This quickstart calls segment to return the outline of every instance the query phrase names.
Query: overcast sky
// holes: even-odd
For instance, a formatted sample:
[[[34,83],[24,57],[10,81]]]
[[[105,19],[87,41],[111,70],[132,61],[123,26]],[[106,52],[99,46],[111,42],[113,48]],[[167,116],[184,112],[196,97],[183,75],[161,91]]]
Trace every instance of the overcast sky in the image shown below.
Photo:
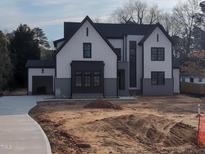
[[[63,37],[63,21],[80,21],[87,15],[93,18],[98,17],[101,19],[105,19],[117,8],[121,6],[129,0],[0,0],[0,30],[6,31],[10,32],[10,31],[15,29],[21,23],[25,23],[32,27],[37,26],[44,30],[50,42],[51,41]],[[160,5],[158,6],[165,11],[171,11],[174,6],[181,1],[186,1],[184,0],[141,0],[147,2],[148,5],[156,4]]]

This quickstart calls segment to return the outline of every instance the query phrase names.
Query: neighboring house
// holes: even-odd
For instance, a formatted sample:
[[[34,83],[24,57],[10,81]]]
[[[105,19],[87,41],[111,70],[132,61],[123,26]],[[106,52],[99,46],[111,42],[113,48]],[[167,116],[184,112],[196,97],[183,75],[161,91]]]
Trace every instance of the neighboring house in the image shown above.
[[[190,74],[182,74],[180,80],[181,82],[192,83],[199,84],[203,84],[204,86],[205,82],[205,76]]]
[[[135,95],[139,94],[148,95],[171,95],[174,93],[179,93],[179,68],[173,67],[172,54],[172,45],[171,38],[160,24],[149,25],[129,24],[115,24],[93,23],[91,19],[87,16],[81,23],[71,22],[64,22],[64,38],[53,42],[57,51],[55,55],[55,63],[50,63],[50,65],[44,65],[44,63],[40,61],[28,61],[28,94],[47,93],[55,93],[56,97],[67,97],[71,98],[86,97],[111,97]]]

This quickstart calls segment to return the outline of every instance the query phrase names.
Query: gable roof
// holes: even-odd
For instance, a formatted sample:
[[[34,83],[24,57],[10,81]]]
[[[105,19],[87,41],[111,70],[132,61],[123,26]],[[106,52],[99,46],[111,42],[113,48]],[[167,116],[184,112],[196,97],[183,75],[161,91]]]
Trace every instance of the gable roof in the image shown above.
[[[64,38],[63,38],[53,41],[54,45],[54,47],[57,47],[57,44],[60,42],[64,41]]]
[[[154,30],[158,27],[164,34],[169,40],[172,44],[172,40],[168,33],[166,32],[163,26],[159,23],[156,23],[158,24],[154,24],[156,25],[151,28],[150,29],[149,31],[138,44],[140,45],[144,45],[142,44],[147,40]]]
[[[55,61],[53,60],[28,60],[26,64],[26,67],[29,68],[54,68],[55,66]]]
[[[138,24],[134,23],[124,24],[104,23],[93,23],[98,30],[98,31],[104,35],[104,37],[109,38],[123,38],[125,34],[126,35],[145,35],[151,30],[156,27],[156,24],[151,25],[149,24]],[[69,38],[76,30],[81,23],[77,22],[65,22],[64,25],[64,38]]]
[[[117,55],[114,48],[111,44],[98,29],[97,27],[92,21],[89,17],[90,16],[86,16],[84,20],[79,24],[75,24],[71,26],[72,28],[72,32],[68,34],[70,35],[66,37],[64,42],[61,46],[61,47],[57,49],[56,56],[58,53],[67,43],[74,35],[81,27],[87,20],[94,28],[99,34],[111,49],[116,55]]]

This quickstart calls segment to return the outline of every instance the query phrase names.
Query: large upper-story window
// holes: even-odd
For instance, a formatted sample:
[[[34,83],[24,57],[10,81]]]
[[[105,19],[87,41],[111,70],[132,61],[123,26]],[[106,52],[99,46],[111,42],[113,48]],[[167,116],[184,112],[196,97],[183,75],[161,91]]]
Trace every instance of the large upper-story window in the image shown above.
[[[156,47],[152,47],[151,50],[151,60],[154,61],[164,61],[165,59],[165,49],[163,48]]]
[[[163,72],[151,72],[151,84],[154,85],[164,85],[165,83],[165,73]]]
[[[129,49],[130,53],[129,51],[130,57],[129,55],[130,67],[129,65],[130,69],[130,87],[136,87],[137,84],[136,79],[137,79],[136,72],[136,55],[137,57],[136,52],[137,48],[136,47],[137,43],[136,45],[136,41],[130,41],[129,44]]]
[[[86,58],[91,58],[92,44],[90,43],[83,43],[83,57]]]

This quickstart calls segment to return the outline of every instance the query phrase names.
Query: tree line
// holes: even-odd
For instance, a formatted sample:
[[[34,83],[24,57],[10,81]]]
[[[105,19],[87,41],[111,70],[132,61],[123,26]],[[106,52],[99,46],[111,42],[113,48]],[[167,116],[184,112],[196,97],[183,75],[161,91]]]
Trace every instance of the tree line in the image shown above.
[[[28,25],[24,24],[20,24],[17,29],[10,33],[4,33],[0,30],[0,92],[4,90],[11,90],[17,88],[22,88],[26,86],[27,78],[27,71],[25,67],[26,63],[28,59],[34,60],[36,59],[40,59],[52,57],[53,52],[50,50],[50,46],[47,38],[45,34],[42,29],[38,28],[30,28]]]
[[[187,58],[190,53],[195,50],[205,50],[205,9],[200,7],[199,0],[188,0],[182,3],[176,5],[171,12],[167,12],[159,9],[158,5],[149,6],[146,2],[139,0],[131,0],[123,6],[115,10],[112,14],[110,20],[114,22],[128,24],[132,23],[143,24],[154,24],[159,23],[163,25],[165,29],[170,35],[173,41],[174,49],[175,56],[179,58],[183,61]]]

